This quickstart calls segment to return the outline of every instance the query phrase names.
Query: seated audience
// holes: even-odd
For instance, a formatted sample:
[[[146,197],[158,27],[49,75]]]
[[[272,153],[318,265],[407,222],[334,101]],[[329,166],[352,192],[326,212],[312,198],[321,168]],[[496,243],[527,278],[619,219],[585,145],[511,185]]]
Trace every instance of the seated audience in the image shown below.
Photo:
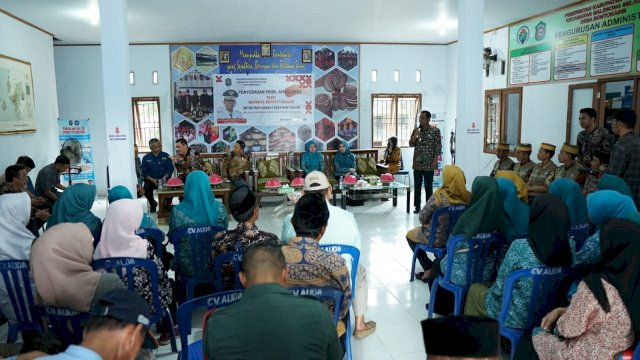
[[[334,161],[334,176],[337,180],[342,176],[350,174],[354,172],[356,167],[356,160],[355,156],[351,152],[348,143],[343,141],[338,145],[338,150],[334,156],[333,163]]]
[[[509,157],[509,145],[505,143],[499,143],[496,148],[496,156],[498,159],[495,163],[492,171],[490,175],[492,177],[494,177],[497,171],[502,170],[512,170],[514,167],[514,162]]]
[[[465,315],[478,316],[488,316],[498,320],[501,310],[507,276],[513,272],[521,270],[547,266],[570,266],[572,261],[570,246],[567,234],[569,227],[569,218],[567,209],[559,197],[549,194],[539,195],[532,203],[527,238],[522,238],[514,241],[509,248],[504,260],[500,266],[495,283],[490,287],[483,284],[473,284],[468,292],[465,308]],[[512,295],[514,300],[508,310],[506,326],[510,328],[527,329],[528,309],[533,283],[529,278],[518,282]]]
[[[536,163],[529,159],[532,151],[532,147],[531,144],[525,143],[520,143],[516,148],[516,157],[518,161],[514,166],[513,171],[517,173],[520,178],[527,184],[533,169],[535,167]]]
[[[44,199],[33,196],[28,192],[27,187],[28,180],[27,169],[20,165],[12,165],[7,167],[4,173],[5,181],[0,187],[0,195],[5,194],[11,194],[24,192],[29,195],[30,201],[30,215],[28,224],[25,226],[36,236],[38,235],[38,231],[47,220],[51,214],[47,208],[39,209],[44,203]]]
[[[172,157],[177,172],[177,176],[184,182],[189,174],[194,171],[202,171],[205,169],[203,160],[201,159],[198,151],[189,148],[187,141],[184,139],[178,139],[176,142],[176,156]]]
[[[636,113],[632,110],[628,109],[624,109],[616,112],[613,117],[612,128],[614,133],[619,137],[614,146],[610,158],[610,163],[606,170],[607,173],[618,176],[624,180],[631,190],[636,205],[640,207],[640,137],[634,131],[637,120]]]
[[[443,317],[445,318],[429,319],[421,321],[423,339],[426,352],[429,360],[452,360],[469,359],[500,360],[500,342],[499,325],[496,320],[486,318],[468,317]]]
[[[332,196],[332,188],[325,174],[318,171],[314,171],[306,176],[303,189],[304,194],[320,194],[325,198],[329,212],[329,218],[327,227],[322,238],[323,243],[330,244],[347,245],[355,247],[359,250],[361,249],[361,237],[357,223],[352,213],[330,204],[329,200]],[[356,272],[356,282],[355,287],[353,303],[353,308],[355,315],[355,326],[354,337],[360,339],[369,335],[375,331],[376,325],[375,321],[365,321],[364,314],[367,308],[368,294],[368,285],[365,267],[359,262]],[[281,241],[285,244],[289,243],[296,235],[292,222],[293,215],[288,215],[284,217],[282,235]],[[349,256],[347,260],[347,267],[350,273],[355,270],[351,268],[351,260]]]
[[[517,239],[526,238],[528,230],[529,216],[529,207],[526,199],[521,199],[518,195],[518,191],[515,184],[511,180],[504,178],[496,178],[499,190],[499,194],[503,202],[503,209],[505,220],[505,235],[510,244]],[[518,182],[526,188],[526,184],[514,173]],[[500,170],[498,173],[504,172]]]
[[[497,171],[495,177],[496,179],[501,178],[510,180],[515,186],[517,191],[517,198],[524,202],[528,204],[528,190],[526,181],[524,181],[516,171],[502,170]]]
[[[419,219],[421,226],[415,228],[409,231],[406,236],[409,246],[413,252],[418,243],[427,244],[431,235],[433,213],[438,209],[454,205],[466,205],[470,202],[471,195],[466,188],[466,180],[463,171],[455,165],[446,165],[443,170],[443,183],[441,187],[434,192],[420,212]],[[436,247],[445,247],[447,239],[448,219],[448,215],[443,215],[440,219],[437,228],[434,245]],[[424,251],[419,251],[417,257],[420,264],[425,272],[431,269],[433,263]],[[415,274],[424,281],[427,280],[424,272]]]
[[[559,161],[563,164],[556,169],[555,174],[555,179],[565,178],[570,180],[575,181],[579,173],[579,169],[581,165],[576,162],[576,158],[579,150],[577,146],[565,143],[562,147],[560,152],[558,156]]]
[[[87,226],[81,223],[63,223],[50,228],[32,244],[30,258],[30,266],[35,284],[35,301],[37,305],[67,307],[80,312],[87,312],[103,294],[115,289],[124,289],[124,286],[118,275],[110,273],[101,273],[93,270],[91,264],[94,250],[92,236]]]
[[[158,347],[150,330],[149,320],[151,316],[148,306],[140,296],[130,291],[122,289],[112,291],[101,296],[95,309],[91,312],[91,317],[84,326],[83,339],[81,344],[69,346],[64,353],[50,356],[40,351],[36,351],[17,356],[17,360],[36,359],[63,360],[100,360],[105,359],[132,360],[138,358],[142,346],[148,343],[153,347]],[[16,358],[10,358],[7,360],[16,360]]]
[[[324,169],[324,159],[322,154],[317,151],[317,143],[313,140],[309,140],[305,145],[305,152],[301,155],[300,160],[300,166],[305,176],[314,171],[318,171],[322,172]]]
[[[137,197],[139,197],[143,196],[144,192],[144,177],[142,171],[142,163],[140,158],[137,144],[134,144],[134,159],[136,176],[137,184],[136,189]]]
[[[122,199],[133,199],[133,195],[125,186],[119,185],[112,188],[108,191],[108,200],[109,204]],[[150,217],[148,213],[143,212],[143,216],[142,221],[139,228],[151,228],[158,229],[156,222]]]
[[[246,185],[247,178],[246,180],[245,172],[251,170],[251,155],[245,152],[245,141],[239,140],[235,143],[233,151],[228,154],[226,161],[226,172],[228,173],[222,175],[231,181],[232,185],[237,186]]]
[[[626,220],[615,219],[603,226],[601,243],[602,255],[596,270],[581,281],[576,292],[567,308],[556,308],[542,319],[541,328],[534,329],[533,344],[539,359],[614,359],[623,351],[629,348],[637,341],[640,330],[640,250],[640,230],[636,224]]]
[[[561,198],[564,203],[567,207],[569,213],[570,225],[573,226],[589,223],[589,217],[586,202],[580,187],[577,183],[566,178],[556,178],[550,185],[549,189],[551,194],[553,194]]]
[[[55,203],[59,196],[58,190],[63,191],[67,188],[60,183],[60,175],[69,170],[70,164],[70,159],[64,155],[59,155],[55,160],[55,162],[42,168],[37,175],[35,187],[35,196],[40,197],[44,197],[48,205],[50,206]]]
[[[158,271],[158,278],[160,301],[163,308],[172,307],[175,313],[175,307],[172,298],[172,290],[170,281],[160,258],[157,257],[153,244],[135,234],[143,217],[143,212],[138,201],[129,199],[123,199],[113,203],[108,207],[102,231],[101,240],[96,249],[94,255],[95,260],[118,257],[130,257],[151,260],[156,264]],[[163,310],[154,308],[154,300],[151,285],[151,276],[146,270],[134,269],[134,279],[136,292],[146,300],[153,314]],[[167,328],[160,337],[161,344],[166,344],[170,340]]]
[[[388,143],[383,155],[383,158],[380,162],[387,166],[388,168],[386,172],[393,174],[397,173],[401,168],[401,161],[402,157],[401,150],[397,145],[398,139],[394,135],[388,139]]]
[[[532,171],[528,181],[529,202],[531,202],[536,195],[548,192],[548,187],[555,177],[555,172],[557,168],[556,164],[551,160],[555,154],[556,146],[546,143],[542,143],[538,152],[537,157],[540,163],[535,165]]]
[[[59,200],[54,204],[52,213],[47,222],[47,229],[61,223],[84,223],[91,232],[93,236],[95,244],[99,243],[102,226],[101,220],[91,212],[91,208],[96,197],[96,187],[93,185],[81,184],[75,184],[70,187],[61,195]]]
[[[596,191],[599,183],[604,176],[614,176],[612,175],[605,174],[606,168],[609,161],[609,153],[601,151],[595,150],[591,158],[590,164],[583,164],[591,167],[588,177],[587,175],[585,181],[583,188],[583,193],[585,196]],[[620,179],[623,183],[625,182],[621,179]]]
[[[326,230],[329,217],[329,211],[324,197],[319,194],[304,194],[296,204],[293,216],[291,221],[297,236],[281,249],[286,260],[288,275],[286,281],[288,287],[303,287],[307,286],[320,287],[333,287],[343,292],[344,296],[341,309],[333,309],[339,312],[339,318],[344,319],[347,314],[351,297],[351,289],[350,278],[346,262],[340,255],[320,249],[319,244]]]
[[[614,175],[608,174],[604,174],[600,179],[597,186],[597,190],[613,190],[619,192],[620,194],[628,196],[633,199],[631,191],[629,187],[624,180]]]
[[[180,204],[172,208],[169,220],[169,233],[179,228],[202,226],[215,226],[220,227],[226,230],[228,226],[227,212],[222,202],[216,201],[212,193],[208,176],[203,171],[195,171],[190,173],[187,177],[184,189],[184,197]],[[184,275],[191,276],[194,272],[191,257],[191,245],[186,237],[180,241],[180,270]]]
[[[144,156],[142,160],[141,170],[144,178],[144,193],[150,207],[150,212],[155,213],[158,205],[153,196],[153,191],[158,188],[158,180],[166,180],[170,178],[175,170],[170,155],[167,153],[162,151],[162,143],[156,138],[154,138],[149,141],[149,147],[151,151]]]
[[[242,270],[239,275],[241,281],[246,290],[240,300],[236,303],[215,311],[206,321],[203,337],[204,351],[208,359],[227,359],[232,358],[255,359],[294,359],[302,357],[312,359],[342,359],[343,352],[337,336],[333,322],[325,306],[314,299],[294,296],[286,289],[287,271],[283,254],[279,247],[264,243],[257,243],[248,248],[242,262]]]
[[[34,195],[35,189],[31,179],[28,175],[35,167],[35,163],[30,157],[26,156],[19,156],[15,164],[16,165],[23,168],[26,173],[26,186],[22,190],[27,192],[31,198],[32,206],[35,207],[41,207],[45,203],[45,199],[42,197],[38,197]],[[6,174],[3,172],[0,176],[0,194],[3,193],[3,188],[5,184],[6,180]]]

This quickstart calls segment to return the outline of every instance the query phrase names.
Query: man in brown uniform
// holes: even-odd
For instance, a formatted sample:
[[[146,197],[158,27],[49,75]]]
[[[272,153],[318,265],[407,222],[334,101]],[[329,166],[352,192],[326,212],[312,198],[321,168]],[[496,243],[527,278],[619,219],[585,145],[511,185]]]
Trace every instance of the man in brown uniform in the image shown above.
[[[517,173],[524,182],[528,182],[529,179],[534,167],[535,167],[536,163],[529,159],[532,151],[532,147],[531,144],[525,143],[520,143],[516,148],[516,157],[518,161],[514,166],[513,170]]]
[[[567,143],[562,146],[558,159],[564,165],[562,165],[556,169],[555,178],[566,178],[575,181],[577,176],[579,172],[580,165],[576,162],[576,158],[578,154],[578,147]]]
[[[554,156],[556,147],[553,145],[546,143],[542,143],[537,154],[538,160],[542,162],[534,166],[528,182],[529,198],[531,202],[537,195],[548,192],[548,187],[555,177],[556,164],[550,159]]]
[[[494,177],[496,172],[500,170],[512,170],[514,166],[514,162],[509,157],[509,145],[505,143],[499,143],[496,149],[496,155],[498,159],[495,163],[492,171],[490,175],[492,177]]]

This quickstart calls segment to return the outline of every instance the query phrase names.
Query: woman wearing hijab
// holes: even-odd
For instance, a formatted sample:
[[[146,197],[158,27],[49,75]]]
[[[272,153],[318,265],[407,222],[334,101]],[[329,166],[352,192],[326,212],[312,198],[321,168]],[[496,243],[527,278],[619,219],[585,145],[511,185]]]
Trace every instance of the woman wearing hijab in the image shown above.
[[[510,180],[515,185],[517,192],[517,197],[522,201],[528,205],[528,192],[527,183],[519,176],[517,172],[510,170],[500,170],[496,172],[495,177],[496,179],[501,178]]]
[[[121,257],[130,257],[151,260],[156,264],[158,271],[158,278],[161,307],[166,308],[172,304],[172,289],[167,273],[164,268],[161,259],[156,256],[154,246],[149,242],[135,234],[143,215],[143,211],[138,201],[130,199],[122,199],[115,202],[108,207],[102,231],[101,241],[98,245],[94,255],[94,259]],[[154,309],[154,302],[149,273],[145,270],[135,269],[134,273],[135,291],[147,301],[153,314],[162,309]],[[164,338],[169,339],[168,329],[161,337],[161,343]]]
[[[302,155],[300,161],[300,166],[303,171],[305,176],[311,172],[316,170],[323,172],[324,167],[323,165],[324,161],[323,159],[323,155],[317,151],[317,146],[314,140],[309,140],[305,145],[305,151]]]
[[[118,200],[125,199],[134,199],[131,193],[125,186],[119,185],[114,187],[108,191],[108,200],[109,204],[110,204]],[[143,217],[139,228],[151,228],[158,229],[156,222],[150,217],[148,213],[143,212]]]
[[[439,189],[435,191],[421,211],[419,217],[421,225],[409,231],[406,236],[410,248],[413,252],[418,243],[427,244],[431,235],[432,217],[436,210],[453,205],[466,205],[470,202],[471,195],[466,188],[466,180],[463,171],[455,165],[446,165],[443,170],[443,184]],[[448,227],[448,215],[444,215],[440,220],[438,224],[434,247],[442,247],[446,246],[446,231]],[[417,257],[423,269],[427,272],[432,266],[432,262],[424,251],[419,251]],[[417,273],[417,277],[423,280],[427,280],[423,273]]]
[[[568,208],[571,226],[574,226],[589,223],[589,217],[585,199],[580,186],[575,182],[566,178],[559,178],[552,182],[549,188],[550,193],[560,197]]]
[[[169,220],[169,233],[179,228],[202,226],[217,226],[227,230],[228,224],[227,211],[223,204],[215,199],[212,193],[208,176],[203,171],[193,171],[187,176],[184,191],[184,197],[180,204],[172,208]],[[191,258],[191,247],[189,242],[185,237],[180,243],[180,269],[183,274],[189,276],[194,273]]]
[[[598,182],[597,187],[598,190],[614,190],[622,194],[631,197],[633,196],[629,187],[623,179],[617,176],[605,173]]]
[[[465,308],[465,315],[474,316],[488,316],[497,320],[500,315],[506,279],[512,272],[546,266],[571,266],[572,259],[571,250],[567,233],[569,226],[569,217],[567,208],[559,197],[549,194],[543,194],[536,197],[531,204],[527,238],[515,240],[510,246],[504,260],[500,266],[496,281],[491,287],[481,284],[473,284],[468,292]],[[508,310],[506,326],[510,328],[527,329],[528,308],[533,282],[528,279],[519,282],[518,286],[514,287],[513,302]]]
[[[347,142],[342,141],[339,146],[338,150],[334,156],[334,175],[337,180],[342,176],[350,174],[352,169],[356,169],[356,161],[355,157],[350,150]]]
[[[638,338],[640,331],[640,251],[640,229],[638,225],[627,220],[613,219],[602,228],[602,240],[600,245],[602,256],[596,271],[589,275],[580,282],[576,293],[567,308],[556,308],[545,316],[541,323],[541,327],[534,330],[533,343],[536,352],[541,360],[566,359],[614,359],[623,351],[631,347]]]
[[[505,219],[505,235],[510,243],[517,239],[526,238],[529,222],[529,217],[530,209],[526,197],[523,199],[519,198],[516,186],[513,181],[506,178],[500,178],[496,177],[496,181],[498,185],[500,196],[503,202],[503,206]],[[517,179],[523,184],[525,184],[518,175]]]
[[[50,228],[35,241],[31,249],[30,260],[30,266],[36,289],[36,304],[51,306],[67,307],[80,312],[87,312],[100,296],[114,289],[123,289],[124,285],[116,274],[94,272],[91,265],[94,250],[92,235],[87,226],[82,223],[63,223]]]
[[[388,143],[383,156],[382,162],[386,165],[388,165],[388,172],[392,174],[396,173],[400,170],[401,156],[401,149],[397,145],[397,137],[393,136],[388,139]]]
[[[90,231],[94,239],[94,244],[98,243],[100,239],[102,224],[100,219],[91,212],[92,205],[96,197],[96,189],[95,185],[82,184],[75,184],[65,190],[53,206],[53,211],[47,222],[47,229],[61,223],[84,223]]]

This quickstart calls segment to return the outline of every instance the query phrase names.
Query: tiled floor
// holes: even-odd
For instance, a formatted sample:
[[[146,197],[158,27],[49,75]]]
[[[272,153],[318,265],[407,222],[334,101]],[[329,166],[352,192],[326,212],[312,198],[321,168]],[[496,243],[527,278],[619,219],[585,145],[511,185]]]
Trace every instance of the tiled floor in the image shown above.
[[[399,196],[398,206],[394,209],[391,202],[371,201],[365,202],[364,206],[347,208],[355,215],[362,236],[361,263],[366,267],[369,285],[368,296],[368,310],[365,315],[366,320],[374,320],[378,323],[376,332],[363,340],[352,339],[354,359],[366,359],[425,360],[425,354],[419,321],[426,318],[425,304],[429,295],[428,286],[421,281],[409,282],[409,273],[412,254],[405,240],[406,231],[418,224],[417,214],[406,214],[406,196]],[[282,219],[287,212],[279,212],[275,217],[272,212],[279,203],[279,199],[274,198],[264,202],[258,223],[260,229],[281,235]],[[159,349],[156,356],[160,359],[176,359],[178,355],[170,353],[170,348],[166,346]],[[103,218],[105,208],[104,201],[97,201],[94,207],[95,214]],[[195,327],[200,326],[201,316],[194,316],[193,323]],[[201,333],[194,328],[193,338],[199,338]],[[161,228],[166,231],[166,226]]]

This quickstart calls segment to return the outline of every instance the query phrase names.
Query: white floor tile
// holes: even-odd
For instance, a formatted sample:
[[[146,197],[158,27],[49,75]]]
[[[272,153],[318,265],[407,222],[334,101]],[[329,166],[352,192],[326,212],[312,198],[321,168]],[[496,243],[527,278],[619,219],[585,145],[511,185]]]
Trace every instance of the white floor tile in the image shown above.
[[[427,302],[429,290],[427,284],[420,282],[413,281],[415,282],[406,285],[392,286],[387,287],[387,288],[401,304],[421,301]]]
[[[394,326],[411,325],[416,323],[415,317],[401,304],[394,305],[388,305],[369,308],[366,314],[366,319],[375,321],[377,325],[376,331],[382,328]]]
[[[424,351],[423,339],[422,334],[421,327],[417,321],[412,325],[408,325],[385,327],[378,329],[376,332],[384,345],[391,354],[396,358],[401,354],[405,354]]]
[[[352,338],[351,342],[354,358],[358,360],[362,359],[363,360],[374,359],[372,358],[378,359],[379,357],[392,359],[391,355],[384,346],[379,338],[375,332],[364,339],[358,340]]]

